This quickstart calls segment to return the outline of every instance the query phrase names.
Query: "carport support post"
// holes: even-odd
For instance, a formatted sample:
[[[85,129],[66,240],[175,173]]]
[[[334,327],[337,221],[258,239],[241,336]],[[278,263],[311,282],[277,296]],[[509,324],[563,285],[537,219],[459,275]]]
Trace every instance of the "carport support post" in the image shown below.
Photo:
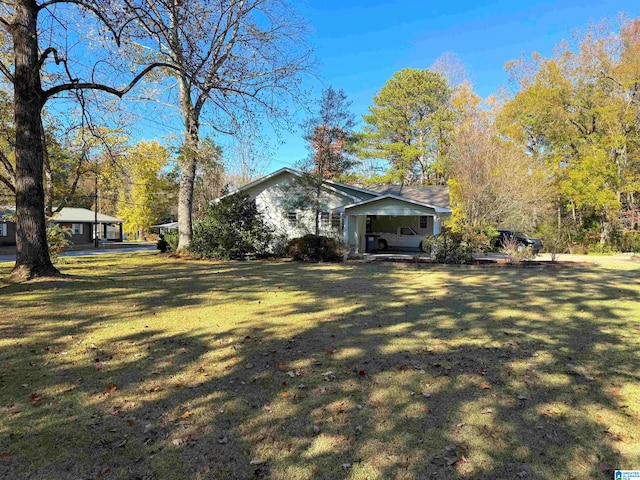
[[[344,260],[346,261],[348,257],[349,253],[349,216],[343,214],[343,231],[344,253]]]
[[[119,241],[122,242],[123,242],[123,225],[121,222],[119,225]]]

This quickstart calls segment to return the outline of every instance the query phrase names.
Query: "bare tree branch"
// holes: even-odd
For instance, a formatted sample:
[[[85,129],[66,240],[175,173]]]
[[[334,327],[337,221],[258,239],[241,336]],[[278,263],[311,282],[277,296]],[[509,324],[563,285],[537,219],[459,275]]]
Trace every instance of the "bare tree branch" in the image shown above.
[[[13,75],[9,69],[5,64],[5,63],[0,60],[0,70],[5,77],[10,81],[8,82],[14,83],[15,80]]]
[[[11,177],[15,177],[15,171],[11,163],[10,163],[8,159],[3,152],[0,152],[0,162]]]
[[[47,99],[65,91],[86,90],[95,90],[102,91],[121,97],[127,93],[147,74],[151,71],[157,68],[168,68],[173,70],[177,70],[177,68],[174,64],[157,62],[150,65],[145,68],[125,87],[121,89],[118,89],[114,87],[94,82],[74,82],[58,85],[50,88],[44,91],[44,97]]]
[[[2,175],[0,175],[0,182],[6,185],[12,193],[16,194],[15,193],[15,187],[11,181],[6,177]]]

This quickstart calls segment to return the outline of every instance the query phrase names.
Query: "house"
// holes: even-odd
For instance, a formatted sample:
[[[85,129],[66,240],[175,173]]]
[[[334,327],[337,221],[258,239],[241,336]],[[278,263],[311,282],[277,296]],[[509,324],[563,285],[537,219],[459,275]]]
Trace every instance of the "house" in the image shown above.
[[[123,220],[103,214],[97,213],[97,229],[96,226],[96,215],[94,211],[82,208],[63,207],[57,214],[56,213],[50,221],[70,230],[70,240],[74,245],[91,244],[94,242],[94,230],[97,230],[99,238],[102,238],[113,241],[122,241],[123,235],[122,228]],[[15,223],[6,218],[5,215],[11,215],[15,213],[15,208],[10,207],[0,208],[0,246],[16,245],[15,234]]]
[[[370,232],[396,232],[398,227],[412,227],[422,235],[436,235],[440,232],[443,221],[450,217],[449,192],[447,186],[408,187],[395,185],[357,186],[326,180],[322,184],[320,198],[321,209],[320,230],[323,235],[340,236],[346,246],[349,253],[358,255],[365,251],[365,235]],[[310,193],[309,185],[302,173],[290,168],[283,168],[239,188],[229,194],[242,193],[254,199],[277,235],[284,240],[315,232],[315,214],[313,206],[315,192]]]

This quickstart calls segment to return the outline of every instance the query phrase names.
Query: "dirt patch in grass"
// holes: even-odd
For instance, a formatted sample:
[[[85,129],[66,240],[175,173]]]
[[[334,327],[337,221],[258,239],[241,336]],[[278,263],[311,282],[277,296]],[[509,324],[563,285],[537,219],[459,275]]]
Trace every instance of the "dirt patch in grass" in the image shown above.
[[[637,468],[640,463],[639,343],[640,321],[638,266],[523,269],[372,264],[301,264],[285,262],[236,262],[182,261],[146,253],[65,260],[61,267],[68,278],[8,285],[0,289],[0,478],[56,478],[179,479],[192,478],[373,479],[378,478],[611,479],[610,468]]]

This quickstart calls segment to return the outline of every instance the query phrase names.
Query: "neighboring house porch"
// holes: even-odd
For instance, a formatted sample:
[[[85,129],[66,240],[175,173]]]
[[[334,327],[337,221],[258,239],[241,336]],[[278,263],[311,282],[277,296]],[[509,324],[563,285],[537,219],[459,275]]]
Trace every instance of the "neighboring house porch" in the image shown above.
[[[91,245],[96,237],[105,241],[116,241],[121,242],[123,238],[122,224],[123,220],[107,215],[98,213],[84,208],[63,207],[50,221],[70,230],[69,240],[75,245]],[[15,223],[9,220],[3,219],[4,215],[12,215],[16,212],[14,207],[4,207],[0,213],[0,246],[16,246],[16,234]]]

